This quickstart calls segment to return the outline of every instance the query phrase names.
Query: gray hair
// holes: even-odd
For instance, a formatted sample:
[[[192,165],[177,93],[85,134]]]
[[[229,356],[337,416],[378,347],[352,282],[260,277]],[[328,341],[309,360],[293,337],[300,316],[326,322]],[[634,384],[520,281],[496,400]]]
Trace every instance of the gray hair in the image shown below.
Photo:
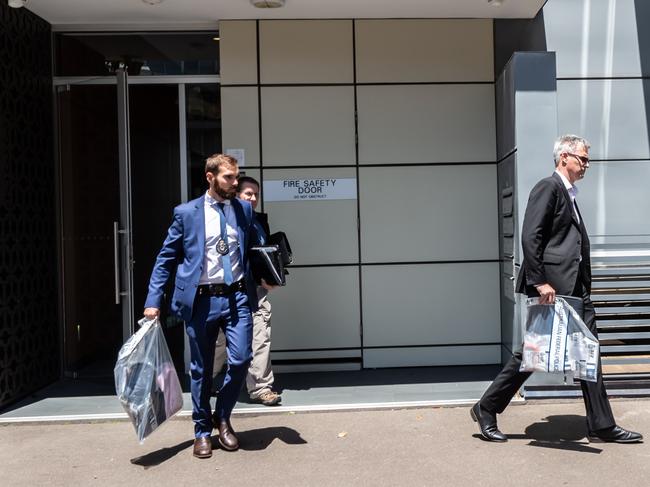
[[[589,142],[585,139],[576,135],[566,134],[557,138],[554,145],[553,154],[555,165],[558,165],[561,154],[565,152],[573,152],[577,150],[581,147],[584,147],[587,151],[590,147]]]

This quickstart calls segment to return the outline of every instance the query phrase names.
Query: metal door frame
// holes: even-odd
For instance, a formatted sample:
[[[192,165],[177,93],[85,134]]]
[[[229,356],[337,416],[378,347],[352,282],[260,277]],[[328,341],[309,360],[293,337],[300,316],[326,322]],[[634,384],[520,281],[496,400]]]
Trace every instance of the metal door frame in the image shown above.
[[[115,304],[121,304],[122,310],[122,328],[124,341],[131,336],[134,330],[133,287],[133,262],[131,180],[129,107],[128,73],[123,69],[117,69],[116,73],[117,91],[119,181],[120,203],[120,222],[113,222],[115,289]]]

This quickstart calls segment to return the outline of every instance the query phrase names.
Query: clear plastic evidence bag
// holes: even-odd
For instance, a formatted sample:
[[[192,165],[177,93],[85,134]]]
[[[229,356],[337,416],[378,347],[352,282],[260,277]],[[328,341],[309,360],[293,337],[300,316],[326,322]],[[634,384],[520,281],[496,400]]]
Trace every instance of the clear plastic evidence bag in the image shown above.
[[[166,343],[161,325],[157,318],[153,320],[143,319],[139,321],[140,329],[126,341],[120,350],[114,370],[116,393],[124,409],[134,425],[138,439],[141,443],[165,421],[181,410],[183,404],[182,389]]]
[[[599,343],[597,339],[590,331],[577,311],[566,301],[572,298],[556,297],[555,304],[539,304],[539,298],[527,298],[527,317],[523,343],[522,360],[520,371],[556,373],[570,375],[577,379],[595,382],[597,378],[599,354]]]

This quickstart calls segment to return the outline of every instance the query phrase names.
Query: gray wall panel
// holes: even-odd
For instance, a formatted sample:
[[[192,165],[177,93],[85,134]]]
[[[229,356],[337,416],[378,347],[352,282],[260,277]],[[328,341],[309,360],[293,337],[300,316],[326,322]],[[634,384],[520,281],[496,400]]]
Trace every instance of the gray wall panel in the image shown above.
[[[352,83],[353,77],[352,20],[269,20],[260,22],[260,69],[261,83],[267,84],[276,83]]]
[[[244,149],[246,166],[260,165],[259,139],[258,91],[256,87],[221,87],[222,149]]]
[[[371,19],[356,21],[357,79],[361,83],[385,82],[493,81],[492,19]]]
[[[650,235],[650,193],[649,189],[650,181],[650,161],[617,161],[615,162],[595,162],[591,164],[583,180],[577,183],[580,190],[577,199],[589,234],[613,236],[618,235]]]
[[[647,30],[650,26],[650,17],[638,17],[636,4],[649,3],[644,1],[626,0],[603,0],[597,1],[575,0],[551,0],[543,9],[548,51],[557,51],[557,65],[558,77],[616,77],[649,75],[648,66],[642,67],[638,30]]]
[[[363,353],[365,367],[370,368],[395,367],[438,366],[459,365],[479,365],[500,363],[500,345],[486,345],[481,346],[433,347],[420,347],[376,349],[365,349]],[[458,384],[453,384],[456,391]]]
[[[500,342],[499,290],[498,281],[499,269],[496,263],[483,263],[425,264],[397,266],[363,266],[364,346],[383,346],[437,344],[482,344]]]
[[[494,161],[496,154],[494,102],[494,84],[446,84],[436,85],[358,86],[358,102],[359,160],[361,164],[384,164],[446,162],[471,162]]]
[[[360,169],[359,186],[363,262],[405,262],[435,260],[473,260],[496,259],[498,255],[498,238],[496,169],[495,165],[403,167],[376,167]]]
[[[264,166],[302,165],[355,164],[354,90],[353,86],[324,86],[292,87],[263,87],[261,91],[262,97],[262,129]]]
[[[648,135],[648,125],[649,115],[646,109],[645,93],[650,93],[650,80],[630,79],[616,80],[564,80],[557,83],[559,133],[576,133],[587,138],[592,145],[590,155],[592,159],[650,159],[650,147]]]
[[[220,39],[219,43],[220,53],[220,75],[222,84],[253,84],[258,82],[257,75],[257,43],[256,22],[251,20],[239,20],[235,21],[222,21],[219,25]]]
[[[273,349],[277,351],[285,350],[360,347],[359,274],[357,267],[328,267],[324,268],[293,268],[287,286],[273,291],[269,298],[272,304],[272,317]]]
[[[497,148],[497,160],[501,160],[504,156],[514,150],[516,146],[515,135],[515,98],[514,81],[512,69],[505,69],[495,84],[496,106],[496,126]]]

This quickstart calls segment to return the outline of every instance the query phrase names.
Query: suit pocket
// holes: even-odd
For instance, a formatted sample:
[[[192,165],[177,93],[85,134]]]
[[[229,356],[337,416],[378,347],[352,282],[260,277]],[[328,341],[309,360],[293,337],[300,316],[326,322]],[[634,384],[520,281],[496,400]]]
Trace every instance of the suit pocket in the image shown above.
[[[544,264],[560,264],[564,260],[564,256],[561,254],[555,253],[551,251],[545,251],[544,253],[543,260]]]
[[[180,290],[183,291],[185,288],[186,283],[185,282],[183,279],[178,279],[178,277],[175,281],[175,287]]]

